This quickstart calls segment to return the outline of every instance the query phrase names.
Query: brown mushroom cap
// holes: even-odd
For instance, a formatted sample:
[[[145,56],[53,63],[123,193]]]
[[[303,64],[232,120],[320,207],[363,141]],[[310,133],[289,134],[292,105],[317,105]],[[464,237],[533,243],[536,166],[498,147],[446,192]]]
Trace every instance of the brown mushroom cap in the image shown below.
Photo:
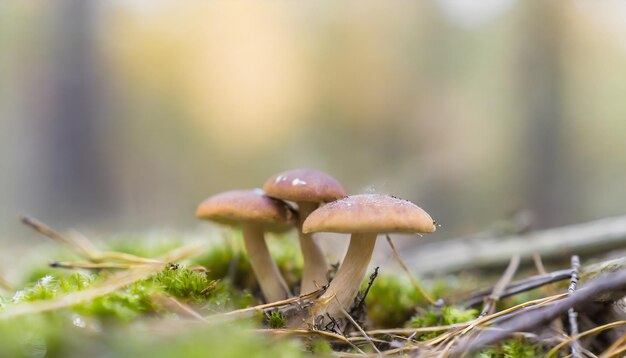
[[[386,195],[376,194],[362,194],[347,197],[327,204],[311,213],[303,224],[303,232],[307,233],[314,232],[361,233],[388,233],[392,232],[413,233],[427,233],[434,232],[436,228],[434,220],[421,208],[409,201]]]
[[[277,174],[268,179],[264,184],[263,189],[268,196],[275,197],[283,200],[287,200],[297,202],[330,202],[346,196],[346,193],[340,183],[329,175],[320,171],[311,169],[294,169]]]
[[[198,207],[195,214],[198,218],[211,220],[225,224],[231,225],[235,225],[243,221],[259,223],[272,228],[280,228],[292,224],[294,219],[293,213],[285,203],[267,196],[259,189],[251,190],[233,190],[214,195],[204,200]]]

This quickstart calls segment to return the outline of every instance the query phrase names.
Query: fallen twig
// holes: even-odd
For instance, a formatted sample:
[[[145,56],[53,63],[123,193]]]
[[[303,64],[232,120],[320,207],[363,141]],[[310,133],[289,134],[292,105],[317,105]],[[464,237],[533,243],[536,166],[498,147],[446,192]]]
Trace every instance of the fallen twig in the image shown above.
[[[576,288],[578,281],[580,266],[580,261],[578,255],[573,255],[571,259],[571,281],[567,291],[569,295],[573,294]],[[573,307],[568,309],[568,316],[570,328],[570,336],[575,337],[579,334],[578,328],[577,313]],[[570,347],[573,358],[581,358],[581,348],[580,343],[577,339],[573,339]]]
[[[482,267],[504,266],[511,256],[519,254],[523,261],[530,258],[533,253],[541,252],[543,258],[547,260],[555,258],[565,258],[574,252],[584,255],[605,252],[617,248],[623,248],[626,243],[626,216],[619,216],[573,225],[532,232],[522,235],[498,236],[489,237],[483,236],[475,236],[454,238],[443,240],[426,240],[403,252],[407,267],[416,274],[436,273],[441,274]]]

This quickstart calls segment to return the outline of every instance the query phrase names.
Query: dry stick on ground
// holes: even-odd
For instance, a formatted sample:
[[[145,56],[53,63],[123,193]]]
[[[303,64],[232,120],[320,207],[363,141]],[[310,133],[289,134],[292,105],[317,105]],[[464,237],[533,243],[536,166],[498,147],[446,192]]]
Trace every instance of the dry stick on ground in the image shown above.
[[[395,258],[405,272],[408,276],[412,284],[429,303],[434,306],[437,305],[435,301],[423,288],[415,279],[411,273],[407,266],[400,256],[398,252],[389,235],[386,233],[386,239],[393,252]]]
[[[66,236],[62,235],[37,219],[27,216],[18,216],[22,223],[43,235],[68,248],[76,253],[92,262],[99,262],[107,260],[125,261],[135,263],[165,263],[157,260],[145,258],[121,252],[101,252],[87,239],[81,234],[73,230],[70,236]]]
[[[512,282],[507,288],[500,298],[502,298],[543,286],[555,282],[571,279],[571,268],[569,269],[559,270],[543,275],[539,275]],[[622,257],[592,264],[581,267],[580,274],[580,278],[586,281],[590,280],[604,274],[626,269],[626,257]],[[470,306],[483,302],[484,298],[494,289],[492,288],[477,290],[471,297],[465,299],[461,302],[463,305]],[[603,301],[613,301],[626,296],[626,289],[614,292],[606,292]]]
[[[579,257],[577,255],[573,255],[571,259],[571,281],[568,290],[569,296],[575,292],[579,277],[580,263]],[[577,318],[577,313],[573,307],[568,309],[568,316],[570,328],[570,336],[575,337],[579,334]],[[573,358],[581,358],[581,347],[580,343],[576,338],[572,342],[570,347]]]
[[[453,353],[457,356],[464,352],[473,352],[487,345],[500,341],[509,337],[515,332],[526,331],[550,321],[571,307],[582,305],[591,302],[597,297],[601,297],[608,292],[620,291],[626,288],[626,271],[611,273],[589,282],[580,289],[568,296],[554,303],[530,311],[526,311],[511,318],[500,324],[501,331],[485,331],[473,340],[463,339],[455,349]]]
[[[571,269],[564,269],[545,274],[541,274],[513,282],[508,285],[500,296],[501,299],[507,297],[524,292],[552,283],[565,280],[571,277]],[[487,288],[475,292],[471,297],[464,299],[461,303],[466,306],[472,306],[481,303],[492,292],[494,288]]]
[[[539,275],[512,282],[501,296],[501,298],[507,297],[536,288],[555,282],[571,279],[571,269],[557,270],[544,275]],[[583,280],[589,280],[603,274],[620,270],[626,269],[626,257],[608,260],[582,267],[580,271],[580,275]],[[472,306],[483,302],[485,298],[494,288],[487,288],[475,292],[471,297],[464,299],[461,303],[467,306]],[[614,301],[626,295],[626,290],[612,293],[607,292],[604,301]]]
[[[518,268],[519,267],[520,259],[519,255],[514,255],[511,259],[509,264],[505,271],[494,287],[491,294],[486,298],[485,303],[479,317],[481,317],[494,313],[495,307],[496,302],[498,301],[505,290],[506,286],[510,283]]]
[[[493,237],[478,236],[455,238],[443,240],[424,240],[413,248],[402,250],[406,258],[405,262],[412,272],[419,274],[441,272],[449,273],[479,267],[505,266],[511,256],[517,254],[521,256],[523,260],[530,257],[535,252],[541,252],[544,260],[556,258],[566,259],[562,248],[567,247],[569,251],[581,254],[588,254],[604,252],[614,249],[623,248],[626,241],[626,216],[619,216],[573,225],[532,232],[522,235],[501,236]]]

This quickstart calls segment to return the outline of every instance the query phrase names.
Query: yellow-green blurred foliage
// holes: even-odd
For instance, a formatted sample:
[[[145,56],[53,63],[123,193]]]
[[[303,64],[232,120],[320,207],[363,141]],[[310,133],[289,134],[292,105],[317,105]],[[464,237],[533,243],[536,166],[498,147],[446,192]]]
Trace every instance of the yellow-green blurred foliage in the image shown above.
[[[626,6],[620,1],[462,1],[448,0],[409,2],[361,1],[357,2],[175,1],[97,1],[65,0],[50,2],[15,0],[0,4],[0,230],[10,233],[17,231],[14,214],[26,211],[55,224],[115,230],[168,226],[187,230],[195,226],[194,207],[204,196],[230,188],[260,186],[273,172],[294,167],[314,167],[327,171],[344,183],[349,192],[380,191],[417,201],[444,225],[439,237],[473,232],[518,210],[532,210],[539,228],[623,213],[626,169]]]

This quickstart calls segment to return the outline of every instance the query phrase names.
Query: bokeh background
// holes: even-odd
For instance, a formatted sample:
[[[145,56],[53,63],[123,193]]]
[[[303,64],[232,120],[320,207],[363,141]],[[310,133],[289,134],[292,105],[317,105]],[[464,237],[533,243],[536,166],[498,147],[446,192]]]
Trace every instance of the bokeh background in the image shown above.
[[[382,192],[413,200],[432,214],[443,226],[435,235],[442,238],[475,233],[520,211],[532,214],[532,227],[541,228],[624,214],[626,188],[626,1],[555,1],[483,0],[303,2],[252,1],[82,0],[11,0],[0,2],[0,243],[0,251],[34,235],[15,220],[18,213],[29,213],[58,228],[74,227],[102,233],[162,229],[190,231],[199,225],[194,216],[195,205],[206,196],[227,189],[259,186],[272,174],[288,168],[311,167],[326,171],[340,180],[351,193]]]

